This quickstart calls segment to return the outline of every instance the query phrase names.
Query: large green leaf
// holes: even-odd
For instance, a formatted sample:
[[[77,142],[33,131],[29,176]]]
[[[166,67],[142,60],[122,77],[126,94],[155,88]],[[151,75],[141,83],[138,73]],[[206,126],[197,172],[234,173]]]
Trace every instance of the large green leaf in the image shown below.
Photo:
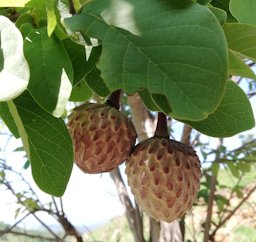
[[[254,79],[256,79],[256,76],[250,67],[247,65],[245,63],[237,53],[233,51],[229,50],[229,74],[237,76],[239,76]]]
[[[71,139],[64,121],[60,118],[56,118],[43,110],[31,97],[27,91],[12,102],[7,102],[11,113],[14,118],[22,139],[23,143],[31,164],[33,177],[38,186],[44,191],[55,196],[62,196],[65,190],[71,174],[73,163],[73,148]]]
[[[246,23],[254,25],[256,25],[256,1],[254,0],[230,0],[230,10],[233,16],[234,16],[242,23]]]
[[[194,128],[203,133],[210,136],[217,137],[227,137],[232,136],[243,131],[251,129],[255,126],[255,122],[251,105],[246,95],[240,87],[232,81],[228,81],[225,93],[223,99],[220,104],[216,111],[212,114],[206,119],[202,121],[196,122],[186,122]]]
[[[224,24],[223,28],[228,42],[228,45],[229,49],[233,50],[240,53],[243,56],[253,60],[256,61],[256,27],[246,24],[233,23],[231,24]]]
[[[12,22],[7,18],[3,16],[0,16],[0,46],[2,54],[2,59],[3,59],[1,64],[2,68],[0,72],[0,101],[5,101],[10,100],[16,97],[22,93],[27,87],[29,80],[29,68],[23,53],[23,40],[22,36],[20,32]]]
[[[211,11],[205,6],[189,1],[140,0],[142,1],[132,0],[126,1],[120,0],[113,3],[109,0],[94,0],[85,5],[81,13],[65,20],[65,24],[73,31],[82,31],[87,35],[103,40],[103,50],[99,64],[102,77],[111,91],[118,89],[122,89],[129,94],[133,93],[142,88],[147,88],[152,95],[163,95],[167,100],[172,111],[171,115],[179,119],[200,120],[205,118],[216,109],[223,95],[226,83],[227,73],[227,47],[225,37],[218,21]]]
[[[0,102],[0,118],[4,121],[5,125],[9,128],[10,132],[15,136],[13,137],[19,138],[20,136],[17,127],[13,118],[10,112],[8,107],[7,102]]]
[[[57,117],[61,116],[65,108],[70,95],[71,95],[73,74],[72,65],[69,57],[65,49],[62,44],[54,34],[49,37],[47,34],[47,28],[44,27],[39,29],[32,29],[24,41],[24,50],[25,56],[29,64],[31,71],[30,81],[28,87],[33,97],[43,109]],[[23,29],[28,26],[22,25]]]

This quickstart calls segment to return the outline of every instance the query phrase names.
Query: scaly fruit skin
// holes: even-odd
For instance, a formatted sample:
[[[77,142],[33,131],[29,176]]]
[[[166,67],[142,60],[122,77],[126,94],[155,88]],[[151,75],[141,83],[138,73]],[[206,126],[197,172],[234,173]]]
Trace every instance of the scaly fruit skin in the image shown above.
[[[133,124],[124,114],[108,104],[103,104],[87,103],[75,108],[69,117],[68,127],[72,138],[75,150],[75,162],[85,173],[97,173],[106,172],[114,169],[128,158],[135,143],[137,135]]]
[[[155,219],[170,222],[182,216],[186,211],[190,209],[196,199],[200,184],[201,171],[200,166],[200,162],[196,153],[192,148],[181,143],[167,138],[157,137],[153,137],[138,144],[134,149],[130,157],[126,162],[126,172],[128,179],[128,183],[138,205],[149,215]]]

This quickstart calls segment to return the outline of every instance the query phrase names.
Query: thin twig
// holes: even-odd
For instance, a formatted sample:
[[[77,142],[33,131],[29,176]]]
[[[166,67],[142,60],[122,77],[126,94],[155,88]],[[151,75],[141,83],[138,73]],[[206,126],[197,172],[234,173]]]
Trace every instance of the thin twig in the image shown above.
[[[62,198],[58,199],[60,200],[61,212],[63,215],[64,213],[63,199]]]
[[[56,242],[56,239],[54,238],[46,237],[38,235],[31,234],[23,232],[15,231],[11,230],[13,231],[9,231],[10,234],[21,235],[19,236],[24,236],[32,238],[42,239],[45,240],[54,241]],[[5,230],[0,230],[1,235],[4,231]],[[63,240],[59,240],[57,241],[61,241]]]
[[[7,227],[4,231],[3,229],[0,233],[0,237],[1,237],[5,234],[9,233],[20,223],[27,217],[32,214],[30,213],[27,214],[17,221],[10,227]]]
[[[228,215],[223,219],[221,223],[218,224],[218,225],[211,234],[210,237],[213,238],[218,230],[220,228],[233,216],[236,212],[248,199],[255,190],[256,192],[256,184],[250,191],[241,201],[233,210],[234,211],[231,211],[229,215]]]
[[[34,213],[32,213],[32,214],[37,221],[44,227],[45,227],[46,230],[54,236],[57,241],[61,241],[61,238],[52,230],[51,229],[48,225],[47,225]]]

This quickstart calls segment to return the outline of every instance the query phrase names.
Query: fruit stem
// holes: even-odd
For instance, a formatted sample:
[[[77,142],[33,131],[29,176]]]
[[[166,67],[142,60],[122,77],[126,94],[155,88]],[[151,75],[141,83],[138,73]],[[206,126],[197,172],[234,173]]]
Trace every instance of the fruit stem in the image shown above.
[[[165,114],[161,112],[158,112],[158,116],[157,125],[155,133],[155,136],[162,137],[164,137],[169,138],[169,134],[167,124],[167,118]]]
[[[109,105],[116,108],[118,111],[120,108],[120,104],[121,90],[117,90],[113,92],[112,92],[108,98],[109,99],[105,102]]]

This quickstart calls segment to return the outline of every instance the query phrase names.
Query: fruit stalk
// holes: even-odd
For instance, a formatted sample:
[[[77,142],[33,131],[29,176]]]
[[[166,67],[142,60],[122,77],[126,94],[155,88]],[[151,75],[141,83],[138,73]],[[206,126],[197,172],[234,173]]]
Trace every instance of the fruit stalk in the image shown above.
[[[162,137],[169,138],[169,134],[167,124],[167,118],[165,114],[161,112],[159,112],[158,115],[157,125],[155,133],[155,136],[160,137]]]
[[[113,92],[112,92],[107,101],[105,102],[109,105],[117,109],[118,111],[120,108],[120,104],[121,90],[117,90]]]

